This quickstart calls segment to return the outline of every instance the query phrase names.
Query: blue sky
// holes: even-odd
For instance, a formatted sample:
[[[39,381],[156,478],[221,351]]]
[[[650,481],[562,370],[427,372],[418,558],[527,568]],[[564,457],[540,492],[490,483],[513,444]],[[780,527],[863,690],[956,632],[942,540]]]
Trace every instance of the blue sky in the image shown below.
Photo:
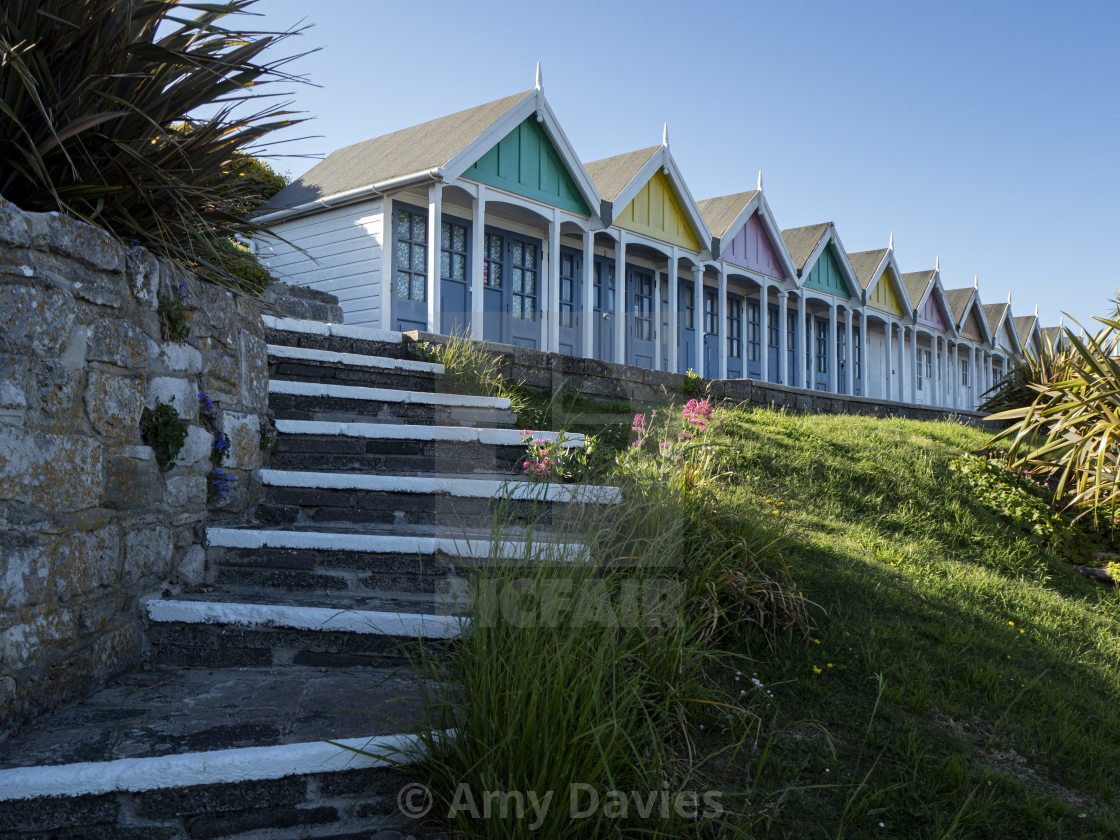
[[[1120,109],[1118,105],[1120,2],[725,2],[675,4],[572,0],[563,4],[520,2],[393,2],[260,0],[264,28],[288,28],[302,21],[314,27],[279,50],[322,48],[292,67],[321,87],[295,86],[294,105],[315,118],[289,134],[322,136],[272,147],[278,153],[317,154],[532,87],[536,60],[543,64],[545,93],[584,162],[658,143],[667,120],[672,150],[696,199],[753,188],[762,168],[767,197],[782,228],[833,220],[848,251],[885,247],[892,230],[902,271],[931,269],[938,254],[947,288],[970,285],[977,272],[984,302],[1004,301],[1010,289],[1015,314],[1032,313],[1036,302],[1046,326],[1066,311],[1084,323],[1104,312],[1120,281],[1113,252],[1120,230]],[[295,157],[274,162],[298,176],[315,162]]]

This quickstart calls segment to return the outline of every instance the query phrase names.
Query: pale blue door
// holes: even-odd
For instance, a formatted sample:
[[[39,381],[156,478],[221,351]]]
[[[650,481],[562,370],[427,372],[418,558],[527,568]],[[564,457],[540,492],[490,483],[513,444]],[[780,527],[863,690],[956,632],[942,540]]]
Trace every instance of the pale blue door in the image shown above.
[[[627,331],[628,346],[627,363],[633,365],[649,369],[654,368],[655,328],[653,315],[654,273],[644,269],[628,266],[626,287],[628,316]]]
[[[733,379],[743,378],[744,374],[743,357],[744,353],[743,330],[743,299],[740,295],[728,294],[727,299],[728,306],[727,329],[727,377]]]
[[[760,307],[759,300],[748,300],[746,304],[746,326],[747,334],[746,338],[747,360],[746,375],[750,378],[761,379],[761,340]]]
[[[828,390],[828,367],[829,363],[828,352],[828,318],[813,317],[814,328],[810,333],[814,338],[813,381],[815,389],[824,391]]]
[[[428,238],[427,211],[417,207],[395,203],[394,208],[393,230],[395,254],[393,265],[391,320],[394,329],[402,331],[417,330],[427,330],[427,258]]]
[[[704,339],[703,343],[704,363],[704,377],[709,378],[720,378],[718,336],[718,300],[716,290],[705,288],[703,304],[704,308]]]
[[[441,223],[441,269],[440,298],[441,332],[446,335],[465,335],[469,332],[471,320],[471,297],[468,279],[470,228],[469,221],[444,216]]]
[[[484,340],[501,343],[508,343],[507,322],[505,315],[505,264],[506,242],[502,234],[488,230],[484,236],[483,282],[484,314]]]
[[[576,356],[582,355],[583,312],[582,295],[582,254],[572,249],[561,248],[560,256],[559,332],[559,352]]]
[[[518,346],[536,348],[540,343],[540,305],[539,300],[541,260],[540,241],[510,236],[508,248],[509,281],[507,298],[510,328],[510,343]]]
[[[777,305],[769,305],[768,309],[767,330],[766,328],[768,352],[767,356],[768,362],[768,372],[767,381],[775,383],[779,381],[779,309]]]
[[[614,361],[614,333],[616,320],[614,316],[615,292],[615,270],[614,261],[596,257],[594,264],[594,309],[595,327],[593,331],[594,337],[594,358],[609,362]]]
[[[678,311],[679,315],[678,328],[678,373],[685,373],[697,366],[696,347],[696,296],[693,282],[678,280]]]

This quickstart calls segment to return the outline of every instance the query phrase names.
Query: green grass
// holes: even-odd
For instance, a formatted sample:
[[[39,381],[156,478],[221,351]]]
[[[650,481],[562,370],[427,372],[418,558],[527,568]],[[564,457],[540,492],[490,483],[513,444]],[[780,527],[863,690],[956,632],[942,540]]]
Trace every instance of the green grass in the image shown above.
[[[752,804],[766,819],[762,835],[820,837],[1075,837],[1120,835],[1120,640],[1117,597],[1080,576],[1039,537],[1001,518],[974,498],[948,464],[959,452],[980,449],[989,433],[957,424],[825,416],[796,416],[765,410],[726,411],[716,432],[730,447],[730,486],[721,501],[725,509],[746,517],[769,516],[786,528],[785,559],[804,594],[819,606],[813,637],[743,637],[741,648],[755,659],[758,678],[772,690],[768,752],[742,756],[739,768],[724,775],[730,785],[748,772],[754,781]]]

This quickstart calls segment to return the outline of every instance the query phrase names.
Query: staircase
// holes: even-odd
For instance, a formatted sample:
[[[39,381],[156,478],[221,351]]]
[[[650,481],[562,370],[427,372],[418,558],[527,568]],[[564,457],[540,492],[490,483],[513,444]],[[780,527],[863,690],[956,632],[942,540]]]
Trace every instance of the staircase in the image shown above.
[[[212,527],[206,532],[207,584],[198,591],[146,598],[148,664],[117,679],[95,696],[0,744],[0,838],[220,838],[248,840],[291,838],[396,838],[412,827],[398,811],[396,797],[406,779],[384,758],[413,743],[419,687],[411,665],[420,644],[436,654],[470,625],[464,614],[470,570],[496,562],[586,556],[582,546],[555,543],[539,529],[541,510],[557,518],[584,505],[617,502],[615,488],[529,483],[517,474],[525,449],[507,399],[440,393],[442,366],[406,357],[399,333],[266,317],[270,362],[270,401],[279,433],[269,468],[259,471],[259,504],[251,521]],[[498,508],[538,528],[491,533],[491,523]],[[327,740],[365,749],[371,757],[344,751]]]

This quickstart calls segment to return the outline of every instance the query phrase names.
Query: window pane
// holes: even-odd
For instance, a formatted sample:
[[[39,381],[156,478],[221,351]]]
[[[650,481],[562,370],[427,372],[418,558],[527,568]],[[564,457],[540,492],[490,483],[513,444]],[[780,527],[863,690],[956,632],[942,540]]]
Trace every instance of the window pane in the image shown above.
[[[466,229],[464,226],[454,225],[452,231],[452,247],[458,251],[466,251]]]
[[[417,214],[413,214],[413,221],[412,239],[416,242],[426,242],[427,238],[427,220],[424,216]]]
[[[525,265],[529,267],[535,266],[537,249],[535,245],[527,244],[525,247]]]
[[[458,254],[452,255],[452,275],[453,279],[461,281],[466,280],[465,263],[465,256]]]
[[[521,297],[514,293],[511,297],[511,313],[514,318],[519,319],[521,318]]]
[[[397,267],[406,270],[410,267],[410,246],[408,242],[404,241],[397,241]]]
[[[411,299],[415,301],[426,301],[426,278],[421,275],[412,275],[411,292]]]
[[[523,289],[523,270],[515,264],[511,271],[512,281],[512,288],[515,293],[521,292]],[[515,252],[517,248],[515,244],[514,248]]]
[[[527,294],[534,295],[536,294],[536,289],[535,282],[536,272],[532,271],[525,271],[525,290]]]
[[[446,278],[451,278],[451,255],[446,251],[441,252],[441,277]]]
[[[426,248],[421,245],[413,245],[411,252],[411,269],[414,271],[424,271],[426,268]]]
[[[398,239],[409,239],[411,236],[411,214],[403,210],[398,210],[396,216],[396,235]]]
[[[395,295],[397,299],[407,300],[409,298],[410,280],[410,275],[403,273],[397,276],[395,284]]]
[[[450,229],[450,224],[446,222],[441,222],[441,247],[445,249],[449,248],[451,240]]]
[[[502,271],[503,267],[501,263],[492,263],[490,266],[490,286],[497,288],[501,288],[503,284],[503,276]]]
[[[524,247],[522,243],[514,241],[511,246],[512,259],[513,265],[518,266],[523,265],[524,251]]]

